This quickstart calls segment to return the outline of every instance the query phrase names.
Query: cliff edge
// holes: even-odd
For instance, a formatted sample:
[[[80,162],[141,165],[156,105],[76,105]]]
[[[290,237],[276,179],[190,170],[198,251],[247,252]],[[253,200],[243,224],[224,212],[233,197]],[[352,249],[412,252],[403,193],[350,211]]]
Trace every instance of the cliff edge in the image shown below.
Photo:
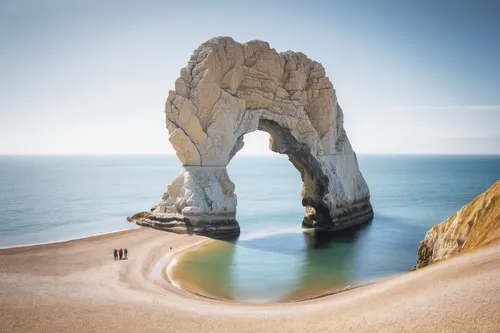
[[[500,238],[500,180],[469,203],[465,205],[457,212],[441,223],[436,225],[426,233],[424,240],[420,243],[417,264],[411,268],[410,271],[421,268],[433,263],[450,257],[456,254],[492,243]]]

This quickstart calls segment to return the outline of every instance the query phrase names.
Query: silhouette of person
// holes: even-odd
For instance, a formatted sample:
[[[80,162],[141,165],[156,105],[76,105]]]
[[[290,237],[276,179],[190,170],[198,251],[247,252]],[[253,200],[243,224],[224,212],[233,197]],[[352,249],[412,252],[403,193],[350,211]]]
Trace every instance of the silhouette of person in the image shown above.
[[[118,252],[119,254],[119,259],[122,260],[123,251],[121,247]]]
[[[126,248],[124,250],[124,259],[128,259],[128,252]]]
[[[114,260],[118,260],[118,253],[117,249],[114,249],[113,253],[114,255]]]

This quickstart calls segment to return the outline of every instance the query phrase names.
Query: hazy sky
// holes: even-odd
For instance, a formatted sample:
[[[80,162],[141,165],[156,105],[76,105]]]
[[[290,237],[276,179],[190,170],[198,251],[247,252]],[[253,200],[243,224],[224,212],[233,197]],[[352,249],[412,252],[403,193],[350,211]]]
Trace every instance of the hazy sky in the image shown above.
[[[0,154],[158,154],[173,153],[164,122],[164,100],[194,50],[204,41],[215,36],[230,36],[241,42],[256,39],[266,40],[279,51],[300,51],[323,64],[337,91],[338,100],[345,113],[345,127],[355,150],[361,153],[500,153],[500,1],[310,1],[186,1],[128,1],[124,0],[44,1],[0,0]],[[245,136],[247,154],[268,153],[266,134]]]

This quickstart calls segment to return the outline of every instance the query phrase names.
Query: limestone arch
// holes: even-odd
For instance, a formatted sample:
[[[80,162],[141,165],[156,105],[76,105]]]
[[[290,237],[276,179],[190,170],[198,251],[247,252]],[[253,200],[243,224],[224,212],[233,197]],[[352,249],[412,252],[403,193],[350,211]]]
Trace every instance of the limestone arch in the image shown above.
[[[170,91],[165,105],[166,123],[170,136],[170,141],[183,165],[179,174],[168,187],[161,201],[147,218],[142,218],[138,223],[168,230],[184,228],[190,232],[213,236],[231,236],[239,234],[236,212],[237,199],[234,186],[227,173],[226,166],[244,144],[243,135],[259,129],[270,133],[270,147],[273,151],[287,155],[294,166],[300,171],[303,183],[302,204],[306,209],[303,225],[320,230],[334,231],[365,222],[372,218],[373,212],[369,199],[369,189],[359,169],[356,157],[343,127],[343,112],[337,102],[335,91],[322,65],[306,57],[303,53],[290,51],[279,53],[264,41],[252,41],[241,44],[228,37],[218,37],[209,40],[197,48],[175,82],[175,91]]]

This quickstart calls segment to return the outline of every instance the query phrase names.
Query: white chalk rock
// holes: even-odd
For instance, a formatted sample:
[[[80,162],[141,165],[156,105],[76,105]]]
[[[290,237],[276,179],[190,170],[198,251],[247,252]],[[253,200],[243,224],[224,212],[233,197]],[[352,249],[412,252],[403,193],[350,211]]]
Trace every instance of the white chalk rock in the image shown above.
[[[262,130],[271,134],[270,147],[273,151],[288,155],[291,162],[300,171],[303,180],[302,203],[306,208],[303,225],[321,230],[338,230],[365,222],[372,218],[373,211],[369,201],[369,189],[359,170],[356,158],[343,127],[343,112],[337,102],[335,91],[322,65],[309,59],[304,54],[290,51],[279,53],[264,41],[251,41],[242,45],[228,37],[218,37],[205,42],[193,54],[187,66],[181,70],[181,75],[175,83],[175,91],[170,91],[165,107],[166,123],[172,145],[184,166],[152,214],[170,220],[182,220],[191,232],[218,236],[239,234],[239,228],[236,219],[236,197],[233,184],[227,175],[226,166],[234,155],[243,147],[243,136],[251,131]]]

